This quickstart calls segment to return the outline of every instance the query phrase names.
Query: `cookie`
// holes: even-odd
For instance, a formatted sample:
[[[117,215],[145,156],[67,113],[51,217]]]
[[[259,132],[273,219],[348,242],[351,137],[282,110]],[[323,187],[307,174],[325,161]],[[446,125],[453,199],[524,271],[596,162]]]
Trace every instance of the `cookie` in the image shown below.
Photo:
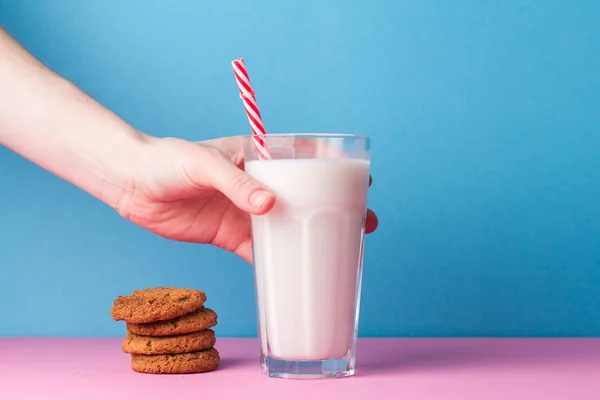
[[[128,332],[122,344],[122,350],[127,353],[136,354],[157,355],[166,354],[189,353],[208,349],[214,346],[216,340],[214,331],[208,329],[203,331],[175,336],[167,336],[157,337],[143,336]]]
[[[158,287],[134,291],[130,296],[119,296],[114,302],[111,312],[111,316],[116,320],[124,320],[130,323],[146,323],[176,318],[189,313],[201,307],[204,303],[206,299],[205,293],[199,290],[180,288],[168,288]]]
[[[141,324],[127,323],[127,330],[138,335],[153,336],[164,336],[179,335],[188,333],[201,331],[212,327],[217,324],[217,314],[211,309],[202,307],[195,311],[174,319]]]
[[[179,374],[207,372],[215,370],[218,366],[220,358],[217,350],[213,348],[210,349],[191,353],[186,353],[170,355],[143,355],[133,354],[131,357],[131,366],[134,371],[142,373],[157,374]]]

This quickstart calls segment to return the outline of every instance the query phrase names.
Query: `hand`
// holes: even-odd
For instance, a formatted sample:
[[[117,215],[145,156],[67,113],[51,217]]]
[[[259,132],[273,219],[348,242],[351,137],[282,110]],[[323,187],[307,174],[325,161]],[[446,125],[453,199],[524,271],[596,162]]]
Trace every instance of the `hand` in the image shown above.
[[[267,190],[263,184],[250,177],[243,171],[242,137],[230,137],[196,143],[175,139],[148,139],[144,158],[131,174],[128,194],[124,195],[117,207],[121,215],[135,223],[163,237],[179,241],[211,244],[235,253],[247,261],[252,263],[252,246],[249,214],[261,215],[267,213],[275,203],[275,196]],[[371,233],[376,229],[378,222],[376,215],[369,209],[367,215],[366,232]]]
[[[197,144],[177,139],[156,139],[142,134],[88,96],[73,84],[58,76],[37,60],[0,28],[0,143],[47,170],[79,187],[119,211],[125,218],[166,238],[182,241],[212,244],[236,253],[249,262],[252,258],[249,214],[264,214],[273,207],[276,198],[264,186],[243,172],[242,141],[241,137],[220,139]],[[367,232],[373,231],[377,225],[376,215],[369,210],[367,217]]]

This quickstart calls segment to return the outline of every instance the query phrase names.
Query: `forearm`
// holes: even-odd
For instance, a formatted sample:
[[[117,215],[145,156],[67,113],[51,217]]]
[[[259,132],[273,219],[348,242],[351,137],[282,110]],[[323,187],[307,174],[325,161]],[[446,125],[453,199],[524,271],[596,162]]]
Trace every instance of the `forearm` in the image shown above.
[[[42,167],[72,183],[112,206],[118,208],[118,201],[126,191],[132,190],[128,177],[134,160],[144,148],[145,137],[108,110],[86,95],[74,85],[54,73],[44,66],[0,29],[0,143]]]

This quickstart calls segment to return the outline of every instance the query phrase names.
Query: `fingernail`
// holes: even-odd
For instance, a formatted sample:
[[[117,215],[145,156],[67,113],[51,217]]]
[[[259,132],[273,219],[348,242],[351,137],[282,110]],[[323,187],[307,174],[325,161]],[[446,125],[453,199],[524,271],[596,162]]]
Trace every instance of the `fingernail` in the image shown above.
[[[268,200],[271,195],[271,193],[267,191],[263,190],[258,190],[254,192],[251,195],[249,199],[251,206],[257,209],[260,209],[264,203]]]

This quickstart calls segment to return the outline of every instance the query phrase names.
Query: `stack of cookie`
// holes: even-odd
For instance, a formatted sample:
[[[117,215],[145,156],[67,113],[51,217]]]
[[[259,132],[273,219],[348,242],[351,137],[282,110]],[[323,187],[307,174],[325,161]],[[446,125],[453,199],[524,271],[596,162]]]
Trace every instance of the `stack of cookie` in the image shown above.
[[[179,288],[165,288],[160,287],[134,291],[130,296],[119,296],[114,302],[110,315],[117,321],[126,321],[128,331],[122,346],[123,351],[131,354],[131,366],[134,371],[143,373],[168,374],[207,372],[218,368],[219,354],[214,347],[216,340],[214,331],[210,328],[217,324],[217,314],[212,310],[203,306],[206,300],[206,294],[199,290]]]

